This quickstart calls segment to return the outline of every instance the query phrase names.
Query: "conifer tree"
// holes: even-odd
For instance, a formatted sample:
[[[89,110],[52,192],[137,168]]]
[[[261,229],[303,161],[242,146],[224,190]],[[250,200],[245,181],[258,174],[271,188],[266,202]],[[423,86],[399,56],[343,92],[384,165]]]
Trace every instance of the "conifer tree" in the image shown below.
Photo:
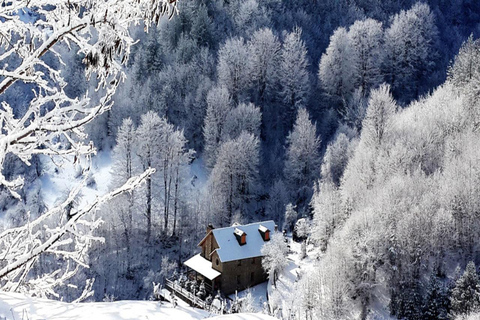
[[[424,307],[423,319],[428,320],[444,320],[448,319],[448,310],[449,306],[448,291],[446,286],[439,279],[436,274],[431,274],[429,282],[427,289],[425,300]]]
[[[470,261],[467,265],[465,270],[462,276],[457,281],[450,297],[452,314],[457,316],[460,315],[467,315],[480,309],[480,289],[479,280],[475,265],[473,261]]]

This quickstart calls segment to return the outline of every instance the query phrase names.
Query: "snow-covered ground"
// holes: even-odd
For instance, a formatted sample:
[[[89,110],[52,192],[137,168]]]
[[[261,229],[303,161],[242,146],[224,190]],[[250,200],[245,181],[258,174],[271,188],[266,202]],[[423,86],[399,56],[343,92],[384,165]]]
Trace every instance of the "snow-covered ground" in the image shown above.
[[[246,297],[248,293],[251,293],[252,299],[253,297],[253,302],[252,306],[255,310],[257,312],[262,312],[264,309],[264,303],[267,302],[267,290],[268,282],[264,282],[262,283],[257,285],[246,290],[238,292],[237,297],[238,299],[242,299]],[[235,294],[233,294],[228,297],[232,299],[233,300],[235,300]]]
[[[9,319],[23,319],[38,320],[42,319],[55,320],[116,320],[121,319],[125,320],[130,319],[134,320],[147,319],[174,319],[178,320],[183,319],[202,319],[212,316],[208,312],[198,309],[179,305],[175,308],[169,303],[160,304],[159,302],[149,301],[128,301],[84,303],[67,303],[44,299],[29,298],[20,294],[6,293],[0,293],[0,319],[4,318]]]
[[[40,178],[42,186],[41,190],[43,199],[45,204],[49,209],[57,203],[65,199],[69,192],[80,183],[82,178],[80,174],[82,170],[90,166],[90,171],[93,178],[89,180],[94,183],[89,185],[82,190],[82,202],[78,205],[84,205],[94,200],[96,196],[100,196],[108,192],[110,187],[111,175],[111,157],[110,152],[103,151],[92,157],[91,164],[87,163],[74,163],[73,157],[52,157],[41,156],[43,171],[43,176]]]
[[[280,273],[276,282],[276,287],[273,286],[271,281],[269,281],[267,289],[271,311],[278,317],[289,318],[289,312],[294,309],[295,304],[298,303],[298,297],[294,296],[295,291],[294,289],[300,276],[305,273],[314,268],[315,262],[318,255],[318,249],[313,247],[312,245],[309,245],[307,251],[307,256],[301,259],[301,243],[294,242],[290,234],[287,237],[290,250],[287,258],[289,263],[284,270]]]
[[[82,202],[78,205],[84,205],[94,200],[96,196],[100,196],[106,193],[111,189],[112,169],[111,151],[101,151],[91,157],[91,163],[74,163],[73,156],[69,157],[53,157],[41,156],[43,174],[41,178],[41,192],[45,205],[50,208],[57,203],[65,199],[69,191],[75,187],[80,183],[82,178],[80,174],[81,170],[85,169],[89,166],[92,177],[89,181],[94,183],[86,186],[82,191]],[[206,170],[202,159],[198,158],[190,164],[188,177],[185,182],[185,186],[191,190],[200,190],[205,186],[207,179]]]
[[[182,301],[174,308],[169,302],[142,301],[95,302],[91,303],[68,303],[44,299],[30,298],[21,294],[0,292],[0,319],[15,320],[23,319],[36,320],[41,320],[45,319],[52,320],[130,320],[154,319],[171,320],[193,320],[209,318],[217,320],[271,320],[276,319],[264,314],[238,314],[218,316],[205,311],[187,306]]]

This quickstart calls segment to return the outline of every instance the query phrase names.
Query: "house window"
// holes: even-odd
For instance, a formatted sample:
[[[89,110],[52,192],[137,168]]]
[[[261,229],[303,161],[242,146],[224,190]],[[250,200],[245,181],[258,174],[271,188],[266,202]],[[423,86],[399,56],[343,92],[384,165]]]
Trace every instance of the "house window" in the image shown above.
[[[240,285],[240,275],[237,275],[236,280],[237,278],[237,285]]]
[[[254,282],[254,272],[251,272],[250,279],[251,282]]]
[[[238,260],[237,266],[241,266],[241,260]]]
[[[252,258],[252,264],[255,264],[255,258],[256,257]]]
[[[217,267],[219,264],[219,259],[217,257],[216,262]]]

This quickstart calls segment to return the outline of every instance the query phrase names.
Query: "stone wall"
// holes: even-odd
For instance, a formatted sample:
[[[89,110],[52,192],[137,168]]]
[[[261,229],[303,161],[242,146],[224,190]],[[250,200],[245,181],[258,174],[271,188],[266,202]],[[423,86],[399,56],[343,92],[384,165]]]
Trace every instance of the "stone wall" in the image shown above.
[[[267,280],[267,275],[264,271],[261,264],[261,257],[256,257],[253,264],[253,258],[251,258],[240,260],[240,266],[239,264],[239,260],[222,263],[220,262],[221,267],[217,270],[221,269],[222,274],[220,279],[222,292],[227,295],[235,292],[235,290],[241,291]],[[253,272],[253,278],[251,277]]]

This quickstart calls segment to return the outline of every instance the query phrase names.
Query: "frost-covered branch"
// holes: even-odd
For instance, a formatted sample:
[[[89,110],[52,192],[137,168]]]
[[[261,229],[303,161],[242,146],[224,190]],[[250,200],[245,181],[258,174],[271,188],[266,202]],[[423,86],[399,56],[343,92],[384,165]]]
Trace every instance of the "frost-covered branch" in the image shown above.
[[[16,228],[9,229],[0,234],[0,263],[2,267],[0,271],[0,277],[4,282],[4,289],[16,289],[19,280],[23,279],[34,261],[40,254],[47,252],[72,260],[79,265],[87,266],[83,259],[82,246],[89,246],[92,239],[92,232],[99,225],[99,221],[95,219],[91,221],[84,218],[95,211],[98,207],[125,192],[131,192],[154,173],[155,169],[148,169],[142,174],[128,180],[125,184],[101,197],[84,207],[70,213],[68,219],[62,217],[64,208],[71,204],[82,188],[78,187],[70,193],[66,201],[26,225]],[[46,225],[46,219],[54,219],[62,222],[50,230]],[[75,250],[68,250],[68,246],[74,242]],[[59,247],[67,247],[67,249],[59,249]],[[74,238],[67,238],[68,234]]]
[[[33,87],[34,97],[29,103],[28,110],[22,115],[14,114],[15,106],[11,106],[8,102],[2,101],[0,109],[0,168],[4,168],[5,156],[10,153],[15,155],[28,165],[32,155],[36,154],[57,155],[90,155],[96,151],[92,145],[84,143],[83,126],[110,109],[113,104],[112,97],[118,85],[124,78],[123,67],[128,61],[131,46],[135,43],[130,34],[130,26],[144,23],[147,29],[153,23],[158,23],[160,17],[166,15],[170,17],[176,12],[176,0],[113,0],[101,1],[79,0],[64,1],[48,0],[32,0],[30,1],[10,1],[1,5],[0,14],[0,97],[17,82],[27,83]],[[96,75],[97,89],[102,89],[103,95],[94,106],[87,95],[73,98],[68,97],[64,90],[67,84],[57,66],[64,63],[61,56],[53,49],[60,44],[67,46],[81,55],[86,66],[86,76]],[[13,196],[19,199],[18,189],[22,187],[24,180],[20,177],[8,181],[0,170],[0,184],[7,188]],[[68,141],[68,147],[59,143],[60,138]]]
[[[131,26],[143,24],[146,30],[154,23],[158,24],[161,17],[171,18],[177,12],[175,0],[10,0],[0,5],[0,188],[4,188],[20,201],[24,180],[23,176],[13,177],[6,170],[13,155],[29,166],[33,155],[59,156],[66,157],[76,163],[89,157],[97,151],[84,132],[84,127],[104,112],[109,111],[113,104],[112,98],[118,86],[125,77],[123,69],[129,59],[131,47],[135,42],[131,35]],[[153,173],[153,169],[149,169],[139,176],[131,178],[124,185],[84,206],[73,209],[73,203],[80,196],[88,177],[88,170],[82,172],[83,182],[70,192],[66,200],[38,217],[18,227],[5,230],[0,234],[0,285],[3,290],[14,291],[24,290],[37,295],[56,295],[53,288],[73,277],[80,268],[88,265],[85,256],[93,240],[100,240],[92,234],[102,220],[94,215],[98,207],[121,193],[130,192]],[[60,48],[67,48],[80,56],[84,61],[86,80],[93,77],[98,93],[95,101],[90,100],[88,92],[84,96],[70,97],[64,90],[68,84],[58,67],[64,64]],[[31,272],[42,254],[67,262],[44,273]],[[29,90],[34,94],[25,94],[25,107],[11,104],[8,98],[9,91],[21,85],[24,91]],[[88,282],[81,299],[88,297],[93,282]]]

